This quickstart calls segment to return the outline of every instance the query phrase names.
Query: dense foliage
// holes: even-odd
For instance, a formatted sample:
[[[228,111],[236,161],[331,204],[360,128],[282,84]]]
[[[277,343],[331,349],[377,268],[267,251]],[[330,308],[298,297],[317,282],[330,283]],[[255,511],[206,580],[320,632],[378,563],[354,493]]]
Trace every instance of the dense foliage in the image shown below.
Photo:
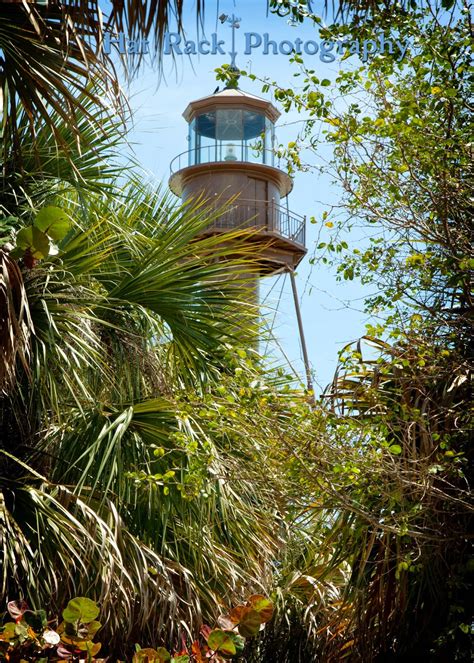
[[[1,509],[2,594],[8,598],[23,596],[34,607],[58,608],[73,594],[88,595],[99,601],[106,617],[105,634],[108,642],[127,646],[127,637],[151,644],[178,639],[180,630],[200,624],[203,615],[210,620],[233,598],[237,602],[242,593],[268,585],[269,568],[279,544],[273,533],[281,517],[274,507],[280,493],[278,465],[272,463],[270,424],[265,420],[246,432],[246,418],[255,424],[260,390],[278,390],[278,384],[260,385],[258,367],[246,347],[253,344],[255,315],[244,308],[245,286],[237,277],[240,268],[248,275],[256,267],[242,238],[234,237],[232,253],[215,238],[196,240],[196,235],[209,221],[209,210],[173,207],[166,196],[140,184],[136,179],[99,193],[60,189],[31,186],[32,210],[18,206],[2,221],[5,243],[2,252],[2,288]],[[249,410],[241,414],[237,427],[230,411],[228,424],[217,426],[212,422],[244,393]],[[290,404],[291,393],[278,403],[283,417]],[[235,278],[228,280],[228,269],[235,271]]]
[[[298,109],[305,121],[302,132],[282,150],[292,171],[325,168],[340,187],[340,204],[315,220],[322,230],[312,260],[335,270],[341,280],[358,279],[371,290],[365,305],[371,321],[363,340],[341,351],[339,372],[317,405],[281,370],[269,371],[257,352],[256,310],[245,304],[245,277],[259,268],[240,232],[223,247],[218,238],[196,239],[213,214],[204,205],[178,207],[133,169],[121,170],[116,154],[126,129],[99,99],[114,76],[107,62],[78,46],[95,21],[95,4],[69,25],[70,52],[53,37],[58,28],[56,9],[7,7],[10,29],[0,28],[4,92],[0,234],[0,551],[2,596],[18,614],[1,628],[1,647],[46,646],[52,651],[59,644],[44,623],[45,614],[58,614],[72,596],[85,597],[62,617],[83,630],[65,635],[91,655],[96,615],[70,621],[71,610],[100,603],[102,655],[172,658],[162,647],[181,653],[182,641],[254,592],[208,642],[196,647],[193,656],[229,654],[254,662],[339,661],[471,661],[469,600],[472,589],[469,418],[472,341],[471,245],[472,159],[468,66],[472,26],[463,2],[343,3],[332,23],[323,27],[314,2],[269,2],[269,6],[296,21],[314,21],[324,39],[350,40],[395,35],[411,44],[404,60],[389,51],[362,64],[347,52],[336,80],[320,79],[298,53],[292,56],[297,76],[291,89],[265,79],[263,85],[286,110]],[[154,3],[147,15],[137,14],[131,1],[111,15],[117,28],[127,16],[132,34],[163,33],[171,3]],[[19,52],[38,65],[22,83],[17,72]],[[321,140],[333,147],[330,165],[318,162]],[[272,616],[263,634],[244,647],[240,636],[254,634]],[[218,75],[235,84],[236,72],[226,67]],[[64,68],[66,85],[48,89]],[[261,592],[271,596],[275,611],[270,613]],[[31,26],[44,17],[39,35]],[[152,649],[133,651],[136,641]]]
[[[45,610],[31,610],[25,601],[10,601],[7,606],[8,617],[15,621],[6,621],[0,633],[0,652],[2,659],[15,663],[25,661],[32,663],[67,660],[73,662],[86,660],[90,663],[107,661],[101,656],[102,643],[95,640],[103,625],[98,621],[100,609],[96,602],[86,597],[77,597],[70,600],[58,619],[48,619]],[[131,663],[204,663],[224,663],[229,660],[239,658],[245,647],[246,639],[255,637],[273,616],[273,605],[264,595],[250,595],[245,603],[233,607],[228,615],[221,615],[215,628],[205,625],[201,627],[199,637],[188,643],[183,635],[180,650],[171,654],[164,646],[157,649],[140,646],[137,642]]]
[[[288,156],[290,170],[324,170],[332,175],[341,192],[340,204],[323,213],[321,236],[312,261],[335,268],[340,280],[359,279],[370,291],[364,306],[371,319],[365,341],[342,351],[339,371],[325,396],[335,413],[327,418],[326,436],[299,455],[303,494],[316,496],[311,522],[330,551],[327,573],[343,560],[350,565],[351,575],[338,610],[319,622],[317,654],[323,660],[403,660],[407,657],[432,661],[470,660],[472,564],[470,556],[472,516],[469,432],[472,423],[469,385],[472,378],[472,150],[472,111],[470,66],[472,30],[469,8],[465,3],[428,2],[390,9],[372,2],[362,23],[357,12],[345,22],[319,28],[322,38],[345,42],[358,39],[398,38],[411,45],[404,59],[388,51],[351,66],[351,53],[346,47],[342,66],[334,81],[320,78],[298,53],[291,56],[296,69],[295,87],[283,88],[275,80],[263,79],[262,84],[288,111],[297,109],[306,119],[298,137],[281,151]],[[311,20],[321,27],[321,19],[295,3],[277,3],[297,20]],[[333,147],[329,166],[318,154],[323,142]],[[218,75],[225,79],[234,74],[224,67]],[[329,638],[320,641],[325,628]]]

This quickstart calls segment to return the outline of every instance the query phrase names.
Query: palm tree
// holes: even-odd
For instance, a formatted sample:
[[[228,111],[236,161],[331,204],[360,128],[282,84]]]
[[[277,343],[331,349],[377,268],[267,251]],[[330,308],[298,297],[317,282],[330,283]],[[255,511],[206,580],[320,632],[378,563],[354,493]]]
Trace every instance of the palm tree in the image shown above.
[[[280,517],[275,507],[279,492],[279,470],[267,450],[275,420],[259,421],[258,400],[236,413],[227,411],[260,375],[243,349],[253,347],[254,315],[245,304],[245,283],[238,278],[239,269],[248,274],[258,267],[238,233],[224,248],[217,238],[195,239],[212,214],[204,205],[176,207],[165,193],[110,165],[115,139],[105,145],[101,133],[92,129],[86,118],[98,111],[90,105],[78,123],[89,150],[75,153],[75,132],[52,115],[75,160],[55,158],[55,138],[43,122],[36,123],[35,140],[28,140],[29,119],[20,122],[24,171],[3,194],[3,217],[0,227],[0,335],[2,351],[0,373],[0,533],[1,585],[3,600],[24,597],[33,605],[58,610],[74,595],[87,595],[100,601],[105,621],[103,636],[120,649],[127,637],[153,645],[216,616],[221,608],[252,590],[265,590],[277,546]],[[67,234],[39,254],[20,244],[21,228],[36,222],[42,212],[59,214]],[[113,136],[113,126],[101,124]]]
[[[178,636],[252,590],[265,591],[279,539],[279,472],[268,451],[275,420],[259,421],[259,409],[252,385],[261,376],[242,348],[253,347],[255,317],[245,303],[245,283],[238,278],[239,269],[248,275],[258,267],[238,234],[223,248],[217,238],[195,239],[213,215],[203,204],[177,208],[166,194],[142,184],[140,177],[118,168],[114,148],[124,133],[123,124],[96,100],[106,84],[104,62],[94,56],[71,27],[68,53],[62,50],[55,6],[51,14],[36,6],[2,6],[0,34],[7,111],[3,119],[2,189],[0,199],[0,330],[1,352],[0,381],[0,552],[2,599],[26,598],[33,606],[58,611],[72,595],[86,595],[100,601],[105,621],[103,638],[119,651],[127,646],[127,638],[152,644]],[[24,237],[37,235],[40,215],[56,214],[66,232],[48,238],[43,225],[41,248]],[[242,407],[236,426],[235,410],[221,427],[209,420],[223,415],[242,393],[251,393],[252,419]],[[80,4],[64,8],[63,19],[73,9],[79,17]],[[87,81],[92,66],[97,68],[94,81]],[[87,34],[89,17],[82,27]]]
[[[209,616],[230,596],[258,583],[274,547],[271,490],[263,487],[254,464],[256,451],[247,462],[244,444],[239,449],[239,466],[244,475],[239,479],[229,447],[220,449],[194,410],[225,369],[224,349],[245,342],[242,321],[246,318],[236,298],[237,282],[225,283],[225,254],[215,240],[190,243],[203,219],[188,211],[170,214],[162,195],[128,192],[125,200],[116,201],[116,209],[97,199],[89,209],[89,228],[72,230],[57,254],[29,270],[23,266],[23,279],[7,254],[2,255],[10,277],[4,285],[9,296],[19,292],[21,300],[1,326],[23,328],[22,346],[3,358],[8,366],[1,405],[3,445],[0,474],[2,501],[2,596],[11,598],[22,593],[35,605],[61,606],[73,594],[87,594],[101,601],[111,635],[135,630],[143,639],[148,627],[154,640],[160,632],[158,624],[198,623],[202,611]],[[224,262],[204,261],[211,252]],[[259,469],[268,463],[261,454]]]

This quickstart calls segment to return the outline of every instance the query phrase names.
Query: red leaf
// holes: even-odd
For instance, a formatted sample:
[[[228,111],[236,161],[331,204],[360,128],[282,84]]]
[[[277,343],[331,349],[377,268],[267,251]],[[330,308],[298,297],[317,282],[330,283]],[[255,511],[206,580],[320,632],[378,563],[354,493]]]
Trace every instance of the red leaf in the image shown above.
[[[191,651],[193,656],[194,656],[196,663],[205,663],[205,662],[199,642],[197,640],[192,643]],[[208,650],[207,646],[205,649]]]
[[[201,635],[203,636],[206,641],[207,641],[208,638],[210,633],[213,630],[207,625],[203,625],[200,630]]]
[[[242,617],[238,627],[239,632],[243,637],[247,638],[255,636],[259,632],[261,623],[262,623],[258,612],[250,608]]]
[[[15,621],[17,623],[21,621],[24,613],[28,610],[28,604],[23,599],[19,601],[10,601],[7,605],[7,609],[10,615]]]
[[[242,605],[238,605],[230,611],[229,616],[230,619],[233,624],[239,624],[242,618],[250,609],[250,607]]]
[[[266,623],[272,618],[273,614],[273,605],[271,601],[264,596],[256,594],[249,597],[248,602],[252,609],[259,613],[261,621],[261,623]]]

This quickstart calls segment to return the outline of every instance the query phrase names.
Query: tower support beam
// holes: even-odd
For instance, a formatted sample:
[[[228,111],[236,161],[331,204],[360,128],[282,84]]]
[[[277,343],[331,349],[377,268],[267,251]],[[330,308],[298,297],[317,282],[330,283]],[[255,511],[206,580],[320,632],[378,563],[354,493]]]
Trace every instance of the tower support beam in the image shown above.
[[[308,390],[313,394],[312,400],[314,404],[314,388],[309,359],[304,332],[304,329],[298,297],[296,282],[294,271],[291,267],[288,267],[288,271],[290,275],[292,289],[296,313],[298,326],[305,369],[307,385]]]

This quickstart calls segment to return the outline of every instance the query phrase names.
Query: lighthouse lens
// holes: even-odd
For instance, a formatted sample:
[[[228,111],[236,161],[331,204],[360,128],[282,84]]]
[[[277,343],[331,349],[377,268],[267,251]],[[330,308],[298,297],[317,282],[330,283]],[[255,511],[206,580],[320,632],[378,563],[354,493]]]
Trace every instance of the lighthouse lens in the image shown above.
[[[240,110],[229,109],[217,110],[216,137],[219,140],[227,140],[240,141],[243,137],[242,111]]]

